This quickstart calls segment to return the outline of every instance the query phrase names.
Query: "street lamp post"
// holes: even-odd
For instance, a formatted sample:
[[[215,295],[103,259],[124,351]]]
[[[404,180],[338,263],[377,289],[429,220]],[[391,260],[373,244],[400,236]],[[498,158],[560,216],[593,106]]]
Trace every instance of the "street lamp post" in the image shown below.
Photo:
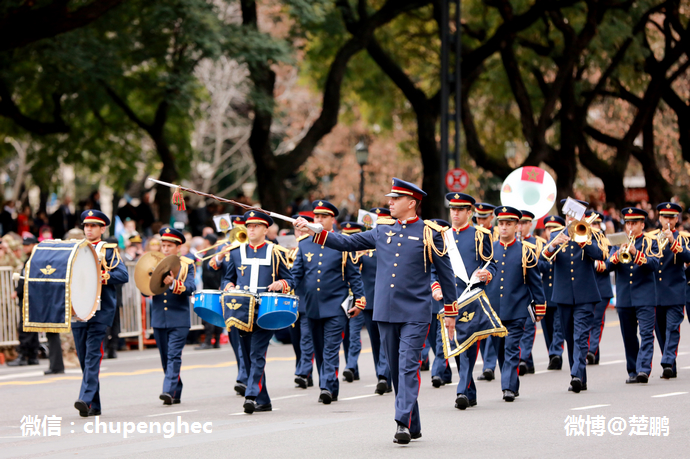
[[[367,164],[369,153],[368,145],[362,140],[356,144],[355,149],[356,159],[360,167],[360,208],[363,209],[364,207],[364,171],[363,167]]]

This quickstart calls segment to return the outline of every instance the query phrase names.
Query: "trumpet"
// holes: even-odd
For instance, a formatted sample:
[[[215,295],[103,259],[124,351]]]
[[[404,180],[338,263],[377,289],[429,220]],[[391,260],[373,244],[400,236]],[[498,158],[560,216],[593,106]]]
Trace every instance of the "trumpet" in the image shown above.
[[[618,254],[618,258],[619,262],[624,264],[628,264],[632,262],[633,258],[629,251],[631,244],[634,244],[634,240],[632,237],[632,229],[628,236],[629,242],[623,246],[621,248]]]
[[[568,232],[568,235],[572,241],[579,244],[588,242],[591,239],[592,235],[591,223],[597,218],[597,214],[593,214],[588,218],[583,220],[571,222],[568,226],[561,231],[556,237],[566,231],[566,228]],[[548,261],[552,261],[556,255],[562,250],[566,243],[562,243],[551,256],[546,256],[545,254],[550,244],[546,244],[542,253],[542,254]]]
[[[204,253],[221,246],[224,244],[229,243],[231,244],[235,242],[242,243],[246,242],[248,238],[247,232],[243,228],[235,227],[228,233],[226,238],[209,247],[204,249],[198,250],[195,256],[200,261],[204,261],[214,257],[219,254],[213,253],[200,258],[200,254]]]
[[[669,241],[664,232],[660,231],[657,237],[657,241],[659,250],[659,254],[662,254],[665,248]],[[667,227],[669,231],[670,229],[670,222]]]

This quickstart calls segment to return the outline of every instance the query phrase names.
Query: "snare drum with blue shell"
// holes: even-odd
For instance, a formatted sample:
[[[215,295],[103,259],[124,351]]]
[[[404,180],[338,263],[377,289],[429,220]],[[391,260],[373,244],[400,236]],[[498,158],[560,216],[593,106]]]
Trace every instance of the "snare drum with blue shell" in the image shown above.
[[[223,317],[223,312],[221,304],[221,297],[223,292],[216,290],[210,290],[208,289],[195,292],[194,295],[194,312],[205,321],[219,327],[223,327],[227,326]]]
[[[296,322],[298,315],[298,297],[294,295],[278,293],[262,293],[259,295],[260,303],[257,321],[257,325],[266,330],[279,330],[290,326]]]

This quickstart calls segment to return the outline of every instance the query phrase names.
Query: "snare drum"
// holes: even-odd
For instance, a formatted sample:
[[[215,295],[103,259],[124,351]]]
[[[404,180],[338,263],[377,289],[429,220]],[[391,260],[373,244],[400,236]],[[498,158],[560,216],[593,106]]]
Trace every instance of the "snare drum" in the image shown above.
[[[260,301],[257,323],[261,328],[268,330],[279,330],[290,326],[296,322],[298,315],[298,297],[294,295],[277,293],[263,293],[259,295]]]
[[[205,321],[219,327],[225,327],[226,325],[223,316],[223,310],[221,304],[221,300],[222,292],[218,290],[202,290],[195,293],[193,298],[194,312]]]
[[[36,246],[26,265],[25,274],[23,310],[24,331],[67,332],[71,330],[71,318],[74,314],[78,320],[87,321],[96,313],[100,302],[101,286],[101,275],[100,262],[92,244],[84,239],[67,241],[57,240],[43,241]]]

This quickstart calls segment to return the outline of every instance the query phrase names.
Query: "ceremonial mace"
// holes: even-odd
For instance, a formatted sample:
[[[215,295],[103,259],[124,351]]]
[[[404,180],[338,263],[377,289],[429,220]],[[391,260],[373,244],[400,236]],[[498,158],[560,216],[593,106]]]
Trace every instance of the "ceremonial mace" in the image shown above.
[[[184,201],[181,195],[180,190],[186,191],[203,197],[211,198],[219,202],[232,204],[243,208],[247,210],[253,210],[265,213],[271,217],[295,224],[296,219],[273,212],[262,209],[258,207],[246,205],[236,201],[219,197],[215,195],[203,192],[158,180],[149,177],[148,180],[167,187],[175,189],[172,200],[174,204],[178,205],[178,210],[184,210]],[[319,233],[323,231],[323,225],[316,223],[307,223],[307,226],[312,232]]]

